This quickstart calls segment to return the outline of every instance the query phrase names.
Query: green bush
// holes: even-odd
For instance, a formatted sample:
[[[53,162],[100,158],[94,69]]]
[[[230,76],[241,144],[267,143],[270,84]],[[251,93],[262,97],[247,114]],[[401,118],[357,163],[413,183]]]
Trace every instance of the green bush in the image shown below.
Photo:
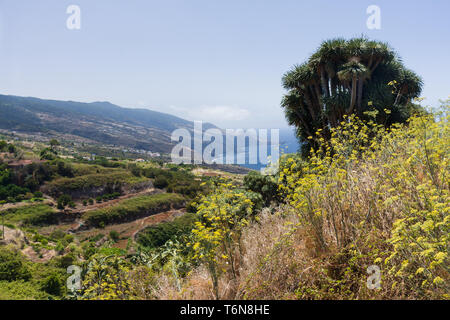
[[[43,193],[39,191],[35,191],[34,193],[34,197],[38,198],[42,198],[43,197]]]
[[[167,187],[169,183],[168,184],[168,180],[164,177],[157,177],[154,181],[154,185],[156,188],[163,189]]]
[[[32,277],[30,272],[24,263],[22,256],[18,252],[14,252],[5,248],[0,248],[0,281],[4,280],[9,281],[23,280],[27,281]]]
[[[120,201],[117,205],[105,208],[103,208],[87,212],[83,215],[83,219],[95,226],[99,226],[100,227],[110,223],[124,221],[141,216],[146,213],[149,214],[162,210],[169,210],[173,205],[180,206],[185,202],[185,198],[183,196],[176,194],[170,194],[162,193],[149,196],[140,196],[133,198]]]
[[[33,282],[20,280],[8,282],[9,281],[0,281],[0,300],[28,300],[32,299],[39,300],[44,300],[48,299],[48,294],[40,290],[40,287]]]
[[[34,204],[36,205],[25,206],[16,208],[12,208],[5,211],[5,219],[9,222],[17,223],[20,222],[25,225],[45,225],[52,224],[57,222],[55,210],[49,206],[44,204]]]
[[[73,265],[76,261],[76,260],[75,256],[71,253],[70,253],[56,259],[56,266],[63,269],[67,269],[70,265]]]
[[[264,203],[267,207],[272,202],[277,202],[281,201],[278,190],[278,184],[272,176],[268,175],[263,175],[256,171],[252,171],[244,177],[244,186],[246,190],[252,191],[261,194],[264,200]]]
[[[72,198],[70,195],[64,194],[60,196],[57,201],[57,208],[61,210],[65,208],[65,206],[70,205],[73,203]]]
[[[82,245],[83,253],[83,255],[84,259],[88,259],[92,256],[98,252],[98,250],[96,246],[95,247],[95,242],[87,242]]]
[[[112,189],[111,192],[118,189],[122,184],[133,184],[147,181],[147,179],[143,177],[135,177],[128,171],[121,169],[109,169],[113,172],[103,173],[96,173],[72,177],[74,178],[58,178],[48,183],[48,192],[53,195],[63,193],[69,194],[74,191],[81,190],[88,190],[92,188],[105,187]]]
[[[118,232],[114,230],[112,230],[111,232],[110,230],[109,236],[111,239],[112,240],[115,242],[117,242],[119,240],[120,236]]]
[[[69,164],[68,164],[63,161],[58,161],[57,164],[57,173],[62,176],[65,177],[72,177],[74,176],[74,172],[73,167]]]
[[[137,238],[137,242],[142,245],[148,248],[155,248],[159,247],[163,245],[169,240],[173,240],[177,237],[181,237],[190,233],[194,226],[195,221],[197,221],[197,216],[192,213],[188,213],[180,217],[175,218],[173,221],[161,223],[153,226],[148,227],[139,233]]]
[[[50,234],[50,238],[54,240],[58,240],[63,239],[65,235],[66,235],[64,231],[57,229],[55,230]]]
[[[44,291],[49,294],[57,296],[60,296],[63,290],[63,282],[60,277],[57,273],[53,273],[47,277],[43,282],[41,288]]]
[[[71,234],[67,234],[64,236],[64,240],[68,243],[72,243],[74,239],[74,236]]]

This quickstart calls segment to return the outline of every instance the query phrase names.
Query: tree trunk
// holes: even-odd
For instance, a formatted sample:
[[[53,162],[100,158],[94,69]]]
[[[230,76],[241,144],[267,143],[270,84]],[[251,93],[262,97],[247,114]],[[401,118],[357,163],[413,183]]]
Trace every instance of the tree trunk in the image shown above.
[[[356,75],[352,77],[351,95],[351,100],[349,108],[346,113],[350,115],[353,111],[354,107],[356,103],[357,85],[357,79]]]
[[[322,96],[320,90],[320,88],[318,84],[314,84],[314,88],[317,100],[318,106],[319,106],[319,110],[323,111],[323,107]]]
[[[308,123],[304,118],[300,111],[296,109],[294,109],[295,112],[297,116],[301,123],[302,128],[304,129],[306,134],[309,136],[313,136],[310,129],[308,125]]]
[[[308,109],[310,113],[312,119],[314,120],[316,119],[316,115],[315,114],[313,102],[310,95],[308,91],[308,88],[306,88],[305,92],[304,90],[305,101],[308,107]]]
[[[363,90],[364,80],[362,77],[361,79],[359,79],[358,91],[357,104],[358,112],[359,114],[362,110],[362,100]]]
[[[322,90],[325,95],[325,97],[329,97],[329,94],[328,81],[326,77],[324,67],[322,67],[324,66],[320,67],[321,79]]]
[[[333,77],[334,78],[330,78],[330,82],[331,92],[332,95],[336,95],[338,92],[337,88],[337,84],[335,78]]]
[[[373,72],[381,62],[382,60],[380,57],[376,62],[374,66],[370,70],[371,75]]]

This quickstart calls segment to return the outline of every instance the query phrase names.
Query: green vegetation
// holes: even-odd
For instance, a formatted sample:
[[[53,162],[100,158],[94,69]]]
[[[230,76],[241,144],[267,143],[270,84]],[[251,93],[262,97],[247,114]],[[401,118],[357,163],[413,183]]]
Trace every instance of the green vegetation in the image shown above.
[[[374,121],[365,121],[352,115],[341,125],[331,129],[331,139],[321,139],[321,130],[315,136],[322,143],[305,158],[295,154],[283,156],[275,181],[253,173],[246,179],[245,186],[260,190],[261,194],[242,190],[237,186],[227,183],[212,183],[215,187],[214,191],[200,198],[195,206],[196,213],[145,230],[138,236],[139,248],[129,259],[124,259],[124,252],[108,257],[113,251],[105,249],[95,257],[96,269],[106,268],[118,276],[114,280],[99,276],[94,270],[85,278],[86,288],[80,296],[89,299],[141,299],[151,297],[161,298],[248,299],[431,299],[448,299],[449,256],[448,247],[450,230],[449,217],[450,198],[447,180],[449,167],[448,115],[414,116],[404,125],[394,125],[388,129]],[[261,209],[262,195],[273,196],[273,182],[277,183],[285,202],[274,207]],[[376,264],[382,271],[381,289],[369,289],[367,269]],[[194,223],[191,233],[186,230],[183,225]],[[102,288],[95,290],[93,285],[103,280]],[[145,283],[148,290],[136,291]],[[182,218],[190,220],[181,223]]]
[[[112,230],[111,232],[110,230],[109,237],[110,237],[112,241],[117,242],[119,240],[120,236],[118,232],[114,230]]]
[[[155,152],[170,152],[172,147],[170,140],[164,139],[174,130],[181,127],[188,127],[192,124],[188,121],[171,115],[149,110],[124,108],[105,102],[86,103],[50,100],[46,100],[29,97],[20,97],[4,95],[0,95],[0,127],[8,130],[22,132],[37,132],[47,135],[49,130],[63,134],[69,134],[76,139],[89,139],[104,147],[106,145],[117,145],[129,148],[151,150]],[[141,128],[153,128],[153,132],[150,136],[146,131],[142,132]],[[114,124],[102,121],[106,114]],[[114,135],[108,134],[107,131],[116,133]],[[98,125],[101,120],[102,126]],[[59,142],[63,145],[63,141]]]
[[[161,189],[166,188],[167,192],[182,194],[188,197],[192,198],[200,193],[207,192],[206,188],[202,186],[202,181],[191,173],[190,170],[186,170],[185,167],[175,167],[169,167],[166,169],[155,167],[150,167],[148,168],[137,168],[135,173],[139,176],[143,175],[143,176],[154,179],[154,186]]]
[[[75,145],[80,143],[85,150],[102,147],[81,142],[58,141],[45,136],[45,143],[26,143],[12,134],[13,145],[0,140],[0,151],[6,152],[7,164],[0,164],[0,201],[5,240],[0,242],[0,299],[355,299],[449,299],[450,190],[448,181],[450,165],[449,100],[440,113],[428,113],[412,101],[421,91],[422,81],[411,71],[406,69],[393,51],[385,44],[360,38],[347,41],[339,39],[324,42],[305,64],[296,67],[282,78],[288,92],[282,104],[290,124],[296,125],[304,150],[300,153],[283,155],[279,161],[278,172],[271,176],[252,171],[245,176],[236,174],[216,177],[203,166],[127,160],[122,146],[115,149],[121,160],[78,153]],[[26,100],[27,110],[39,107],[43,113],[60,109],[77,114],[77,108],[91,108],[89,104],[50,102],[46,105],[32,99],[8,98],[0,95],[0,105],[9,116],[18,115],[6,124],[18,129],[37,126],[32,112],[24,119],[19,107]],[[78,264],[82,269],[82,290],[68,293],[66,288],[67,267]],[[375,268],[381,271],[380,288],[372,288],[368,272]],[[132,142],[139,148],[146,146],[138,139],[132,139],[117,125],[122,136],[113,143]],[[95,131],[90,134],[112,142],[108,134]],[[108,104],[95,103],[102,110],[115,109]],[[83,128],[70,133],[86,136]],[[161,212],[165,214],[149,219],[140,219]],[[142,190],[152,184],[160,190]],[[35,162],[18,162],[26,156]],[[64,120],[65,111],[57,115]],[[121,200],[103,203],[123,196]]]
[[[61,210],[65,208],[65,206],[72,204],[73,204],[72,197],[69,195],[64,194],[59,197],[57,201],[57,208]]]
[[[138,235],[137,242],[141,245],[146,248],[151,249],[157,248],[164,245],[167,241],[171,240],[175,240],[184,236],[188,235],[194,227],[194,222],[197,221],[197,216],[192,213],[188,213],[176,218],[173,221],[160,223],[154,226],[151,226],[141,231]]]
[[[11,223],[21,223],[24,225],[45,225],[52,224],[56,222],[56,211],[48,205],[40,204],[35,205],[31,205],[8,209],[4,211],[5,220]]]
[[[53,264],[48,264],[34,263],[27,260],[16,249],[8,247],[0,247],[0,300],[12,300],[17,299],[21,300],[38,299],[50,299],[61,298],[66,294],[65,283],[65,269],[57,267]]]
[[[323,143],[312,155],[308,162],[299,164],[293,159],[289,159],[280,171],[280,179],[289,203],[298,215],[302,227],[308,229],[317,249],[322,251],[323,261],[319,264],[311,264],[311,270],[325,268],[324,272],[304,276],[296,293],[299,298],[326,298],[347,299],[375,297],[380,298],[396,298],[437,299],[448,298],[448,286],[443,279],[449,276],[450,195],[448,182],[449,170],[449,114],[411,117],[407,126],[396,125],[388,131],[374,122],[364,122],[351,115],[349,120],[333,130],[331,140]],[[372,264],[379,266],[383,271],[382,290],[370,292],[365,285],[366,276],[363,272]],[[297,170],[300,164],[303,170]]]
[[[419,97],[423,81],[412,71],[406,68],[396,54],[387,44],[362,38],[354,38],[349,40],[339,39],[324,41],[315,53],[303,64],[294,66],[292,70],[286,73],[283,78],[283,87],[289,91],[284,97],[282,103],[286,117],[290,125],[296,126],[298,135],[305,154],[313,147],[318,148],[319,142],[314,139],[316,130],[322,130],[322,137],[329,138],[330,134],[329,128],[337,127],[345,115],[355,114],[368,121],[363,112],[377,110],[376,122],[389,126],[393,123],[404,123],[413,112],[418,110],[417,106],[411,103],[411,99]],[[388,112],[384,112],[385,108],[389,108]]]
[[[83,215],[83,219],[94,226],[106,225],[115,222],[122,222],[148,214],[156,213],[156,212],[170,209],[173,206],[179,207],[185,202],[185,198],[183,196],[176,194],[155,194],[148,196],[140,196],[120,201],[117,205],[87,212]]]
[[[267,175],[262,175],[258,172],[252,171],[244,177],[244,181],[243,182],[245,189],[255,192],[260,194],[264,200],[264,205],[269,206],[273,202],[278,203],[282,201],[279,193],[278,186],[277,182],[273,176]]]
[[[241,240],[243,230],[249,223],[256,210],[255,205],[249,197],[239,190],[235,190],[231,184],[221,184],[213,194],[203,197],[198,208],[198,214],[201,220],[195,223],[195,227],[192,231],[192,249],[194,252],[193,260],[199,263],[203,263],[206,267],[211,278],[216,299],[220,299],[219,292],[219,278],[221,273],[226,272],[230,272],[234,280],[237,280],[236,263],[236,256],[242,256],[242,250]]]
[[[19,253],[0,247],[0,281],[5,281],[28,280],[31,278],[31,274],[25,264],[24,266],[23,260]]]
[[[143,177],[136,177],[129,172],[125,170],[116,169],[110,173],[101,173],[89,174],[72,178],[59,178],[48,183],[48,190],[49,194],[54,195],[65,193],[69,194],[76,191],[87,191],[93,188],[103,187],[107,190],[111,190],[111,193],[120,188],[120,186],[127,184],[135,184],[147,181],[147,179]]]
[[[17,150],[15,145],[13,144],[9,144],[5,141],[4,140],[0,140],[0,152],[2,152],[15,153]]]
[[[28,197],[26,195],[31,191],[27,188],[23,187],[13,184],[14,177],[13,176],[13,172],[9,169],[7,169],[6,165],[0,162],[0,201],[12,202],[20,201]]]

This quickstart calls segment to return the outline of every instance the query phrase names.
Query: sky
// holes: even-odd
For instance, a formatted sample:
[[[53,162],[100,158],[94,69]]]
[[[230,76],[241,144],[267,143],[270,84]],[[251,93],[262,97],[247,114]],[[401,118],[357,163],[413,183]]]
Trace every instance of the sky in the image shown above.
[[[405,65],[423,77],[425,103],[435,107],[450,94],[449,32],[450,28],[450,0],[423,1],[389,0],[317,0],[311,1],[289,0],[92,0],[27,0],[0,0],[0,93],[4,94],[86,102],[107,101],[124,107],[145,108],[172,114],[191,120],[201,120],[211,122],[223,128],[288,128],[279,102],[285,92],[281,85],[281,76],[294,65],[303,62],[324,40],[336,37],[351,37],[363,35],[376,40],[386,41],[399,53]],[[366,24],[369,14],[365,11],[369,5],[377,5],[381,11],[381,30],[369,30]],[[80,29],[68,29],[66,23],[70,15],[66,12],[68,5],[78,5],[80,9]]]

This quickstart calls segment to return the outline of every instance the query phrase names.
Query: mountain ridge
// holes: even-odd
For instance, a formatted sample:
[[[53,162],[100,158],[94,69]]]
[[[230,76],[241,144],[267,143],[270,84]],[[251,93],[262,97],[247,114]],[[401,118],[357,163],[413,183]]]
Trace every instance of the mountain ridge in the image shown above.
[[[128,147],[166,153],[170,152],[174,144],[170,138],[172,131],[179,128],[185,128],[192,132],[194,123],[176,116],[148,109],[128,108],[119,106],[107,101],[83,102],[55,100],[32,97],[24,97],[12,95],[0,95],[0,129],[29,133],[47,133],[52,132],[77,136],[81,138],[88,139],[101,143]],[[211,124],[205,122],[204,129],[215,127]]]

